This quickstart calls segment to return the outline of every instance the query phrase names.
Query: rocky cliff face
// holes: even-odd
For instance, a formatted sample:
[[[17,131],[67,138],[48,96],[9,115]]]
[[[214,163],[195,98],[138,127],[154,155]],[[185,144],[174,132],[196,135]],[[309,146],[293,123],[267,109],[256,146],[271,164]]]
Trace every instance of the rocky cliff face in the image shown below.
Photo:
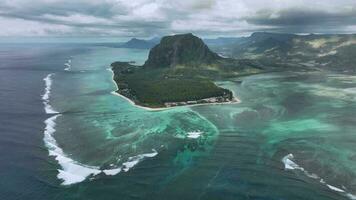
[[[185,34],[170,36],[163,37],[160,43],[151,49],[148,59],[145,63],[144,67],[156,68],[169,67],[181,66],[192,67],[198,67],[206,65],[210,65],[222,58],[210,50],[201,39],[190,33],[189,34]]]

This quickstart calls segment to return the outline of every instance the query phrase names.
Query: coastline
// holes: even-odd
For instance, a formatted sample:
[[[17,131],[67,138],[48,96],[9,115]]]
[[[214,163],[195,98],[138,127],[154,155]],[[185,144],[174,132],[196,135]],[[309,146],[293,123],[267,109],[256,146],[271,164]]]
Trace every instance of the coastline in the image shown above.
[[[150,108],[150,107],[141,106],[137,104],[133,101],[127,97],[115,91],[119,90],[117,84],[114,79],[114,72],[110,66],[107,70],[111,71],[112,75],[112,77],[111,79],[114,84],[116,88],[116,90],[111,92],[111,94],[118,96],[126,100],[132,105],[138,108],[143,109],[149,111],[161,111],[171,109],[178,107],[191,107],[195,106],[214,105],[219,105],[232,104],[236,104],[241,102],[241,100],[236,97],[235,96],[233,92],[233,99],[232,101],[215,103],[201,103],[186,105],[181,105],[169,107]]]
[[[175,108],[174,107],[170,107],[154,108],[146,107],[138,105],[130,99],[126,97],[115,91],[112,91],[111,94],[118,96],[125,99],[126,100],[132,105],[139,108],[144,109],[148,111],[160,111],[167,110],[171,108]],[[116,86],[116,83],[115,84]]]
[[[118,96],[126,100],[132,105],[138,108],[139,108],[149,111],[161,111],[166,110],[171,108],[151,108],[138,105],[133,101],[130,99],[124,96],[117,92],[115,91],[119,90],[119,89],[116,82],[115,83],[114,76],[114,72],[111,67],[111,65],[107,70],[111,72],[112,73],[112,77],[111,79],[114,84],[116,88],[116,90],[111,92],[111,94]]]

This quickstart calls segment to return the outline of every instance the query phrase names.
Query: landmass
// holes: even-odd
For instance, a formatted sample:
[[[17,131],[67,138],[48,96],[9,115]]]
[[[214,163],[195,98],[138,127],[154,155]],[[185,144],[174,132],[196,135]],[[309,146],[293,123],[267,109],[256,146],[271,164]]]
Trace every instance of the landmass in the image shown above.
[[[251,59],[268,68],[272,66],[273,67],[284,69],[288,67],[293,70],[317,68],[322,70],[326,70],[349,73],[356,73],[356,34],[314,34],[302,35],[278,33],[257,32],[250,35],[252,36],[238,38],[229,43],[218,42],[219,40],[209,42],[209,48],[218,53],[225,56],[237,59]]]
[[[156,37],[148,40],[133,38],[128,41],[124,43],[119,45],[120,48],[124,48],[141,49],[150,49],[159,43],[160,39],[161,38]]]
[[[214,82],[220,80],[224,80],[228,78],[272,71],[301,70],[330,70],[348,73],[356,73],[356,35],[352,34],[348,35],[337,34],[329,35],[301,35],[258,32],[248,37],[207,39],[208,46],[199,38],[191,34],[183,34],[163,37],[160,42],[151,49],[147,61],[141,66],[136,66],[131,63],[123,62],[116,62],[111,65],[114,73],[114,79],[118,87],[117,93],[126,97],[138,105],[153,108],[162,108],[183,105],[236,102],[236,99],[231,91],[217,86]],[[139,42],[133,39],[132,43]]]
[[[260,72],[261,70],[257,64],[246,60],[239,60],[224,58],[213,52],[209,49],[201,39],[191,34],[179,34],[181,35],[167,36],[162,38],[159,44],[151,49],[147,60],[143,66],[137,66],[127,62],[114,62],[111,66],[114,73],[114,80],[118,87],[117,93],[129,99],[138,105],[151,108],[163,108],[186,105],[214,103],[232,103],[238,101],[231,91],[218,86],[213,82],[224,77],[235,75],[240,75]]]

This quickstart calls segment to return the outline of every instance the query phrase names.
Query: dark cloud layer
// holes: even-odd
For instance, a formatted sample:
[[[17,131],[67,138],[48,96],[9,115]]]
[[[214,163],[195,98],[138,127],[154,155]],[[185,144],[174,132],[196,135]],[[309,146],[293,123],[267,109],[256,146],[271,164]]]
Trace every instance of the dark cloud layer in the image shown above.
[[[334,13],[321,10],[315,10],[298,8],[300,9],[291,8],[293,9],[289,9],[278,11],[279,12],[274,12],[270,10],[263,10],[256,12],[255,16],[245,18],[248,23],[259,25],[279,26],[283,27],[284,26],[308,26],[313,25],[317,26],[324,25],[328,26],[332,25],[335,26],[352,25],[356,25],[356,10],[354,9],[342,12],[338,12]]]
[[[0,35],[4,36],[11,35],[74,36],[100,35],[125,37],[132,36],[145,37],[184,32],[191,32],[206,36],[213,35],[238,35],[258,31],[294,32],[298,33],[315,32],[323,33],[338,32],[356,32],[356,1],[350,0],[340,0],[336,2],[331,0],[316,0],[312,1],[304,0],[267,0],[182,0],[178,1],[162,0],[107,0],[103,1],[93,0],[3,0],[0,4],[0,25],[7,28]]]

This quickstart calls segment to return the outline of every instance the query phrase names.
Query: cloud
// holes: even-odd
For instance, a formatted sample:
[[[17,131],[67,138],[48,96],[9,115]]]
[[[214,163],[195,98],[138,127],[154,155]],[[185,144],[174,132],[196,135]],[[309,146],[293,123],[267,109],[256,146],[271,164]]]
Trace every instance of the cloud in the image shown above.
[[[322,10],[315,10],[303,8],[290,8],[292,9],[278,10],[280,11],[266,10],[262,10],[258,12],[253,16],[244,18],[250,23],[258,25],[263,24],[263,25],[282,26],[294,26],[317,25],[331,25],[335,26],[352,25],[356,24],[356,9],[349,9],[341,11],[333,12],[326,11]]]
[[[63,25],[56,25],[44,23],[42,23],[34,21],[29,21],[21,19],[11,19],[0,17],[0,26],[2,27],[6,27],[8,28],[3,28],[1,32],[1,36],[19,36],[17,35],[26,36],[47,36],[52,34],[50,33],[53,33],[61,35],[69,35],[72,31],[73,33],[73,29],[74,28]]]
[[[0,5],[0,24],[6,25],[6,30],[1,32],[0,36],[8,35],[75,36],[108,36],[129,37],[133,36],[140,37],[147,37],[184,32],[192,32],[203,36],[248,34],[255,31],[298,32],[351,32],[356,31],[356,1],[352,0],[316,0],[312,1],[306,0],[182,0],[178,1],[164,0],[81,0],[1,0]]]

